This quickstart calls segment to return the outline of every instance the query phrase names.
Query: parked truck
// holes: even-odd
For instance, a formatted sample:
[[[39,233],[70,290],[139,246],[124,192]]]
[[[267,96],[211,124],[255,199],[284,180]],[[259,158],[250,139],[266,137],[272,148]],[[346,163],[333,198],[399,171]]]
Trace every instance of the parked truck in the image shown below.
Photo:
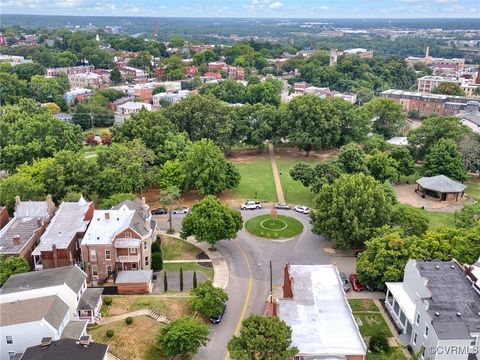
[[[262,204],[260,202],[252,201],[247,201],[247,202],[241,205],[241,210],[251,210],[260,209],[262,208]]]

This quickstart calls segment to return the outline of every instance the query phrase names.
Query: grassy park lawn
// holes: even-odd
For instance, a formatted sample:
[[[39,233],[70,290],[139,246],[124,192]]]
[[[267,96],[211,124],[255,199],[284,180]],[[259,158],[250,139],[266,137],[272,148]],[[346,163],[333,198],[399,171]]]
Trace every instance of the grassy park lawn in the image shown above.
[[[466,194],[471,197],[477,200],[478,201],[480,201],[480,177],[478,176],[471,176],[469,180],[465,183],[467,184]]]
[[[288,238],[300,234],[303,230],[303,224],[294,218],[282,215],[278,215],[274,218],[270,215],[262,215],[249,219],[244,225],[246,230],[252,234],[262,238],[273,239]]]
[[[134,317],[132,324],[128,325],[122,320],[94,328],[88,331],[93,338],[94,342],[109,344],[109,349],[113,354],[125,359],[140,360],[151,360],[155,359],[160,360],[167,359],[155,345],[158,332],[162,325],[158,322],[150,318],[144,316]],[[114,331],[114,337],[108,338],[105,333],[110,329]]]
[[[174,297],[176,296],[169,297],[151,296],[147,295],[143,296],[119,295],[111,296],[113,300],[108,312],[108,316],[114,316],[141,309],[148,309],[152,307],[161,313],[172,319],[178,318],[182,316],[191,314],[191,309],[188,297]]]
[[[239,170],[241,177],[240,183],[237,188],[233,189],[231,192],[232,196],[239,199],[246,200],[252,199],[254,200],[274,202],[277,200],[271,165],[269,158],[256,158],[251,161],[241,162],[235,162],[235,167]]]
[[[195,246],[183,240],[179,239],[166,235],[162,235],[161,237],[163,260],[195,260],[197,255],[202,251]]]
[[[198,264],[196,263],[190,263],[187,262],[183,263],[164,263],[164,270],[168,272],[178,272],[180,271],[180,267],[182,267],[183,271],[192,271],[201,272],[205,275],[208,280],[213,281],[214,272],[213,268],[209,268]]]
[[[449,212],[426,211],[425,213],[429,219],[429,228],[430,230],[434,230],[439,227],[441,226],[448,227],[454,227],[455,225],[455,214],[450,212]]]

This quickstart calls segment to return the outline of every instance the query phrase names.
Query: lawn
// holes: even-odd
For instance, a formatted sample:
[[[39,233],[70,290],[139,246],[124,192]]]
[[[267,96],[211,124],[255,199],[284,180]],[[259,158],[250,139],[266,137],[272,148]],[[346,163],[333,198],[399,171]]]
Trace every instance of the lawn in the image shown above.
[[[276,202],[277,200],[271,165],[269,158],[258,158],[254,160],[243,162],[235,162],[234,165],[239,170],[241,177],[238,187],[232,190],[231,193],[233,197],[243,200],[258,200],[264,202]]]
[[[213,281],[214,272],[213,268],[208,268],[200,265],[196,263],[191,263],[185,262],[187,263],[165,263],[164,266],[164,270],[168,272],[178,272],[180,271],[180,267],[182,267],[183,271],[192,271],[201,272],[205,275],[208,280]]]
[[[113,300],[108,313],[108,316],[114,316],[141,309],[148,309],[151,307],[155,308],[156,310],[172,319],[178,318],[182,316],[191,314],[191,309],[188,297],[173,297],[148,296],[150,295],[142,296],[133,296],[117,295],[112,297]]]
[[[455,214],[450,212],[425,211],[425,213],[429,219],[429,228],[430,230],[434,230],[439,227],[441,226],[448,227],[454,227],[455,225]]]
[[[140,360],[163,360],[168,358],[163,356],[161,351],[155,346],[156,340],[159,330],[162,325],[158,322],[150,318],[143,316],[133,318],[133,324],[127,325],[124,320],[93,328],[88,331],[95,342],[108,344],[111,352],[125,359]],[[108,338],[105,333],[109,328],[115,332],[113,338]]]
[[[352,312],[373,311],[378,312],[378,308],[372,300],[368,299],[349,299],[348,301],[350,306],[352,310]]]
[[[161,237],[163,260],[195,260],[197,255],[202,251],[195,246],[183,240],[178,239],[167,235],[162,235]]]
[[[303,224],[299,221],[291,217],[282,215],[278,215],[274,218],[270,215],[261,215],[252,218],[245,222],[245,229],[252,234],[263,238],[272,239],[289,238],[300,234],[303,230]]]
[[[469,181],[466,184],[468,185],[466,190],[466,194],[471,197],[479,201],[480,201],[480,177],[478,176],[471,176]]]
[[[307,187],[303,186],[301,182],[293,180],[288,172],[298,163],[303,162],[313,165],[317,164],[322,161],[317,158],[305,158],[299,159],[276,159],[278,170],[279,172],[285,199],[287,203],[299,205],[304,205],[310,207],[314,207],[314,195]]]

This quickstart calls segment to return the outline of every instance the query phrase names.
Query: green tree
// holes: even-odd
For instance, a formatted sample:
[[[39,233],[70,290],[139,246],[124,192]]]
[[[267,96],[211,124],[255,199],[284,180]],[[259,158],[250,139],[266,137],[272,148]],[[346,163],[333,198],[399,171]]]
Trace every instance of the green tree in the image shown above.
[[[465,170],[471,172],[475,173],[480,172],[480,136],[472,133],[468,133],[462,137],[458,144],[458,148],[462,156],[464,164]]]
[[[467,175],[463,166],[463,160],[456,144],[453,140],[447,139],[441,139],[438,143],[431,148],[430,152],[426,155],[423,167],[423,174],[426,176],[444,175],[453,179],[460,181],[467,180]]]
[[[268,80],[257,84],[249,84],[246,89],[245,96],[245,101],[251,104],[258,104],[256,103],[269,104],[275,106],[279,106],[281,98],[280,95],[282,88]]]
[[[476,202],[478,203],[465,205],[462,209],[457,212],[455,218],[455,226],[462,228],[468,228],[472,227],[480,221],[480,202]]]
[[[436,94],[441,94],[453,96],[465,96],[465,92],[458,84],[454,83],[446,82],[442,82],[436,87],[431,91],[431,93]]]
[[[52,101],[55,96],[61,95],[61,88],[59,84],[55,78],[47,78],[43,76],[39,75],[33,75],[28,85],[29,92],[33,99],[43,103],[44,102]]]
[[[227,161],[218,147],[210,140],[203,139],[194,143],[187,152],[185,161],[183,163],[183,173],[189,175],[184,178],[184,189],[188,191],[195,189],[202,195],[207,195],[216,194],[226,189],[230,189],[235,187],[239,184],[240,176],[237,169]]]
[[[395,146],[392,150],[390,156],[396,161],[397,165],[398,177],[398,181],[400,181],[400,175],[408,176],[414,174],[415,170],[415,164],[412,156],[410,152],[406,147],[400,146]]]
[[[40,182],[28,174],[20,174],[16,173],[0,180],[0,203],[6,206],[11,214],[13,213],[15,204],[15,197],[19,195],[22,199],[29,200],[40,200],[45,194],[44,184]]]
[[[136,195],[132,193],[116,193],[118,194],[114,194],[107,198],[102,200],[99,207],[101,209],[109,209],[118,204],[122,202],[127,200],[131,200],[132,201],[136,199]]]
[[[365,153],[369,154],[373,153],[377,151],[384,152],[390,149],[391,148],[390,144],[386,141],[385,140],[383,136],[378,134],[372,134],[366,138],[362,143],[362,147]]]
[[[212,317],[222,313],[224,309],[225,304],[228,299],[228,295],[223,289],[214,287],[210,281],[207,281],[190,290],[190,301],[193,310],[198,312],[208,317]]]
[[[160,328],[160,333],[157,339],[158,346],[171,358],[177,355],[179,355],[183,357],[197,353],[200,347],[206,345],[208,340],[209,330],[208,326],[204,323],[198,320],[185,317],[173,321],[166,325]]]
[[[311,215],[314,232],[325,236],[334,242],[336,246],[342,249],[362,248],[364,244],[374,233],[377,228],[389,223],[392,204],[386,195],[382,185],[372,177],[360,173],[352,175],[343,175],[331,184],[323,186],[315,201],[316,209]]]
[[[175,35],[171,37],[169,41],[169,44],[174,47],[179,48],[183,47],[186,41],[184,38],[178,35]]]
[[[163,278],[164,282],[163,280],[164,286],[164,292],[167,292],[168,290],[168,279],[166,270],[164,270],[164,280]]]
[[[197,241],[206,241],[213,247],[219,241],[225,239],[231,239],[235,238],[237,233],[243,226],[243,221],[240,212],[221,204],[219,200],[213,196],[208,196],[202,200],[195,202],[192,208],[182,221],[182,229],[181,236],[184,240],[189,236],[195,236]]]
[[[2,257],[0,259],[0,285],[3,285],[8,279],[12,275],[28,272],[30,270],[30,266],[24,257],[17,256]]]
[[[287,324],[277,317],[266,316],[262,316],[251,314],[248,318],[243,321],[239,336],[233,336],[228,345],[228,349],[230,356],[233,360],[283,360],[294,357],[299,351],[297,348],[292,346],[292,330]]]
[[[115,68],[111,70],[110,75],[110,81],[114,84],[118,84],[122,81],[122,77],[120,72],[118,68],[115,67]]]
[[[163,266],[162,254],[159,252],[154,252],[156,253],[152,253],[152,270],[157,271],[162,270]],[[168,289],[168,284],[167,287]],[[167,291],[166,289],[165,291]]]
[[[364,173],[368,173],[365,154],[359,145],[354,143],[350,143],[343,146],[340,150],[338,161],[340,165],[346,173],[351,174],[362,172]]]
[[[2,84],[0,87],[0,105],[4,105],[13,104],[17,103],[21,98],[27,96],[27,85],[26,81],[19,80],[16,74],[9,74],[4,72],[0,72],[0,83]]]
[[[158,182],[160,189],[164,189],[172,187],[176,187],[179,188],[183,186],[184,180],[187,175],[183,171],[183,163],[178,159],[173,160],[167,160],[164,164],[159,167],[158,178]]]
[[[193,272],[192,288],[195,289],[198,287],[197,276],[196,271]]]
[[[414,208],[407,205],[397,204],[392,207],[391,224],[393,227],[397,227],[402,236],[410,236],[414,235],[419,236],[423,235],[428,229],[429,223],[429,219],[425,212],[419,209]]]
[[[391,157],[386,153],[377,151],[372,154],[367,156],[366,162],[367,164],[367,168],[371,176],[372,176],[377,180],[381,182],[388,181],[392,183],[399,178],[398,168],[399,166],[397,162]]]
[[[372,127],[373,131],[382,135],[387,138],[390,138],[398,133],[406,124],[406,118],[401,105],[394,103],[392,99],[378,97],[371,100],[364,107],[374,121]]]
[[[314,95],[304,95],[295,98],[281,107],[281,132],[283,136],[287,137],[290,142],[301,150],[305,151],[308,155],[311,150],[317,150],[336,145],[339,141],[340,137],[340,123],[338,118],[334,117],[331,118],[326,109],[325,101]]]
[[[155,95],[159,93],[165,93],[166,91],[166,90],[165,86],[160,85],[158,86],[157,86],[153,89],[152,94],[153,95]]]
[[[88,99],[75,106],[72,118],[73,123],[79,125],[84,130],[96,127],[108,127],[113,125],[114,121],[114,116],[112,112],[107,108],[106,104],[107,103],[103,104],[93,99]],[[106,103],[106,99],[104,98],[104,99]]]
[[[35,75],[39,75],[43,76],[44,75],[46,71],[45,67],[40,64],[36,63],[24,63],[26,64],[21,64],[17,65],[12,68],[12,72],[17,75],[19,79],[23,80],[30,81],[33,76]]]
[[[472,132],[467,126],[464,126],[459,119],[455,117],[432,115],[424,119],[420,127],[414,129],[409,132],[408,137],[409,147],[413,155],[417,159],[423,159],[424,157],[437,142],[443,138],[452,140],[457,142],[464,136]]]

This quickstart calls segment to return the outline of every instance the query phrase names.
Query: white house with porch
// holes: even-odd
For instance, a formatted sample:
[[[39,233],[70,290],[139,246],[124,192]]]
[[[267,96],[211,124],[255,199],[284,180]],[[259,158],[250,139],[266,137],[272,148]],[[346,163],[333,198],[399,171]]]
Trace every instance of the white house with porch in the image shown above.
[[[480,324],[480,296],[474,289],[472,284],[465,275],[461,266],[455,261],[444,262],[440,261],[432,261],[428,262],[415,260],[411,260],[406,264],[403,282],[386,282],[387,289],[385,305],[400,332],[400,337],[405,345],[410,345],[416,353],[422,353],[422,359],[439,360],[480,360],[479,346]]]

